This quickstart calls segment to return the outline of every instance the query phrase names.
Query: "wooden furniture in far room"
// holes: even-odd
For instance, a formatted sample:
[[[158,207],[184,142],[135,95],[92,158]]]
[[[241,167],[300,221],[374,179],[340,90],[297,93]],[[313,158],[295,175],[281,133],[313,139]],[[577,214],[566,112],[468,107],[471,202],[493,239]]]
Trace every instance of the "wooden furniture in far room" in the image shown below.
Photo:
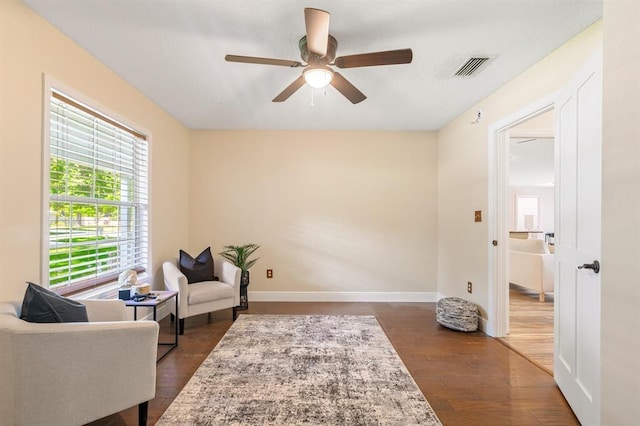
[[[538,239],[541,235],[539,234],[544,234],[544,231],[509,231],[509,237],[511,238],[522,239]]]

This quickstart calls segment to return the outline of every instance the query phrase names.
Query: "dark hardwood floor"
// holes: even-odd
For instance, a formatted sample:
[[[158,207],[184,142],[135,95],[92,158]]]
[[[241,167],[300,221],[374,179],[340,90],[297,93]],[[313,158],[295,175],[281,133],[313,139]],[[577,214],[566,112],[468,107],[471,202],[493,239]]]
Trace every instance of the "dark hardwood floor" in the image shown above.
[[[574,425],[579,424],[550,375],[501,343],[481,332],[463,333],[441,327],[435,320],[435,303],[295,303],[251,302],[249,309],[240,314],[330,314],[375,315],[418,385],[444,425]],[[149,403],[149,424],[155,423],[231,325],[231,310],[212,313],[210,320],[206,314],[186,320],[185,333],[179,340],[179,347],[157,364],[157,396]],[[137,425],[137,409],[135,407],[95,422],[91,425]],[[168,333],[171,325],[166,317],[161,323],[161,334]]]

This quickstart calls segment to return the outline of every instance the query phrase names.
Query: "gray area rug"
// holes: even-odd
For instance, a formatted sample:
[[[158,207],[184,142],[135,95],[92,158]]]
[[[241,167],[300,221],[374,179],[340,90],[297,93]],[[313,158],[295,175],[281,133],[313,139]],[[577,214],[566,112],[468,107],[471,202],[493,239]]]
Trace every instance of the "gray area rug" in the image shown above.
[[[415,383],[374,316],[241,315],[228,331],[160,419],[157,425],[441,425],[440,421]]]

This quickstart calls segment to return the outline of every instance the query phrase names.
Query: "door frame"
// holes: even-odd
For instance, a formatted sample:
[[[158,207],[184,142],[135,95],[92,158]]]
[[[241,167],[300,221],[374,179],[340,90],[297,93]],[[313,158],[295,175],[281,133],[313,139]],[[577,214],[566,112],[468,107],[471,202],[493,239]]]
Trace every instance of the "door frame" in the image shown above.
[[[486,333],[493,337],[505,337],[509,330],[509,320],[508,297],[509,287],[507,271],[509,257],[508,246],[509,219],[508,215],[509,197],[509,130],[529,120],[554,109],[558,93],[554,92],[538,100],[507,116],[488,127],[489,156],[488,163],[488,245],[489,249],[488,258],[488,304]],[[497,245],[492,244],[497,240]]]

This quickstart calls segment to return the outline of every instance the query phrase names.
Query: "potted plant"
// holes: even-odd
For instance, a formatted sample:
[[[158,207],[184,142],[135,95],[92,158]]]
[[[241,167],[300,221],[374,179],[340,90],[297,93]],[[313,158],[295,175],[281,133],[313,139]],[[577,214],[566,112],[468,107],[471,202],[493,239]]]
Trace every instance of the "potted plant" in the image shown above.
[[[247,288],[249,284],[250,275],[249,274],[249,270],[260,258],[250,259],[250,257],[260,246],[256,244],[245,244],[240,246],[228,245],[224,246],[224,250],[219,254],[236,266],[241,269],[241,286],[240,290],[241,294],[241,300],[240,309],[248,309],[248,303]]]

